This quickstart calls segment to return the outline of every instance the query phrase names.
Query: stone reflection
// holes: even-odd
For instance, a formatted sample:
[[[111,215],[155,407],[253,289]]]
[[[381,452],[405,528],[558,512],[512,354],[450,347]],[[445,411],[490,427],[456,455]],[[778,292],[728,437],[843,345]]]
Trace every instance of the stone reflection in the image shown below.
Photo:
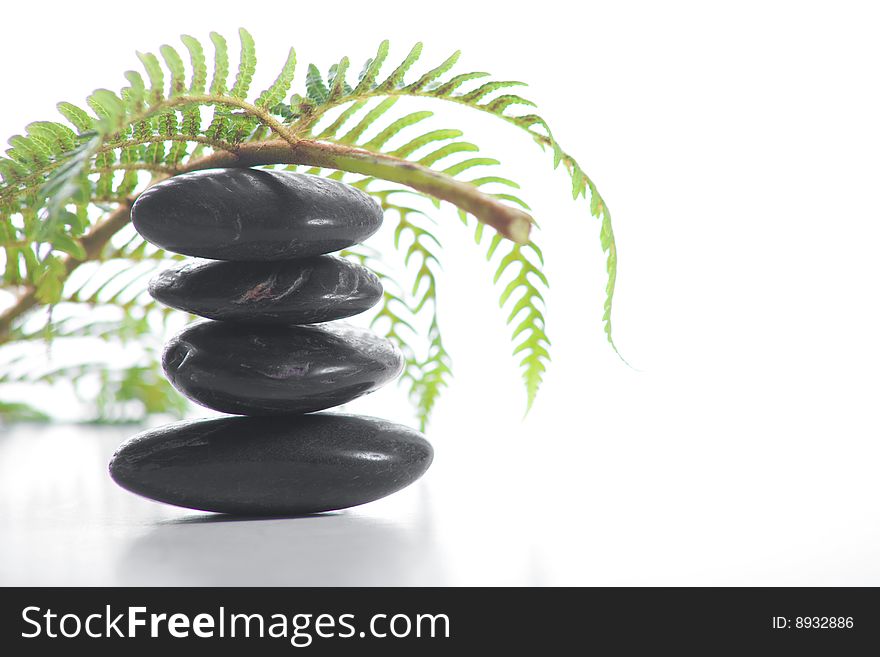
[[[157,585],[344,586],[443,585],[447,583],[430,525],[430,509],[426,491],[420,489],[414,514],[409,514],[410,522],[364,516],[351,511],[292,518],[244,518],[237,516],[197,514],[161,522],[131,544],[118,563],[116,578],[120,585]]]

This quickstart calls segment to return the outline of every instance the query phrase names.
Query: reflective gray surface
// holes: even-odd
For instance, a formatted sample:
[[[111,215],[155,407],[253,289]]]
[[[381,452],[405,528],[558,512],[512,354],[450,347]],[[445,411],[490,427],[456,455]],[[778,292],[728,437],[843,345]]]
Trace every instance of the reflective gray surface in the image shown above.
[[[767,437],[743,432],[710,439],[682,421],[689,434],[639,435],[629,424],[642,421],[636,414],[618,416],[620,436],[585,435],[575,424],[545,421],[540,436],[521,421],[445,415],[428,434],[435,447],[435,461],[422,480],[382,500],[342,512],[296,519],[234,519],[183,510],[142,499],[112,484],[105,465],[117,444],[137,431],[137,427],[27,426],[0,429],[0,584],[5,585],[723,585],[880,585],[880,519],[877,515],[876,463],[867,437],[837,437],[838,450],[807,449],[797,458],[768,444]],[[656,408],[650,415],[657,423],[672,424]],[[788,432],[792,442],[804,443],[799,434]]]
[[[403,493],[382,512],[348,512],[290,519],[240,519],[179,509],[141,499],[115,486],[106,473],[106,462],[118,443],[134,431],[129,427],[53,426],[21,425],[3,431],[0,441],[0,580],[3,585],[75,584],[96,585],[323,585],[344,584],[357,585],[445,583],[445,577],[433,546],[429,493],[424,487]]]

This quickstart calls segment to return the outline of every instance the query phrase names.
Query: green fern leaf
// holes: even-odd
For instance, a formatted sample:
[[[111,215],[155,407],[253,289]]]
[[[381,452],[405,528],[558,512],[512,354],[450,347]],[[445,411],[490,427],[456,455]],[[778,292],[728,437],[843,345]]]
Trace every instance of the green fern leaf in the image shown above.
[[[17,182],[26,176],[27,172],[20,164],[10,159],[0,157],[0,175],[3,179],[3,182],[10,185]]]
[[[491,81],[480,86],[476,89],[461,96],[461,101],[467,103],[476,104],[489,94],[502,89],[518,86],[525,86],[525,83],[516,81]]]
[[[408,157],[422,148],[434,142],[455,139],[463,135],[463,131],[452,129],[442,129],[440,130],[435,130],[415,138],[391,153],[394,157],[404,158]]]
[[[372,139],[363,145],[365,150],[380,151],[387,142],[404,129],[433,116],[433,112],[429,111],[420,111],[411,113],[393,122]]]
[[[455,66],[461,54],[461,51],[456,51],[439,66],[427,72],[415,82],[405,88],[409,92],[416,92],[420,91],[436,80],[440,78]]]
[[[352,103],[326,128],[318,135],[318,139],[331,139],[335,137],[343,126],[358,112],[367,105],[367,101],[358,101]]]
[[[421,54],[423,46],[421,42],[415,44],[409,53],[403,61],[391,74],[388,78],[376,88],[380,91],[389,91],[397,88],[403,85],[405,76],[407,72],[419,58]]]
[[[181,39],[189,53],[192,70],[192,77],[189,89],[193,94],[200,94],[204,92],[207,79],[207,71],[206,60],[203,48],[200,42],[192,36],[182,34]]]
[[[60,259],[50,254],[42,263],[41,269],[36,280],[36,296],[39,301],[46,304],[54,304],[60,301],[63,287],[63,277],[66,272],[64,264]]]
[[[125,76],[131,85],[123,89],[121,95],[126,107],[127,113],[134,113],[139,112],[143,109],[146,99],[146,90],[144,81],[141,75],[135,71],[126,71]]]
[[[215,32],[210,32],[210,38],[214,46],[215,53],[214,62],[214,72],[210,90],[211,94],[217,96],[221,95],[225,93],[229,70],[228,49],[227,43],[224,37]]]
[[[54,248],[69,254],[79,260],[84,260],[87,258],[87,254],[80,242],[69,235],[65,234],[54,236],[53,243]]]
[[[91,94],[87,99],[87,103],[93,110],[100,119],[101,126],[104,132],[109,133],[120,126],[120,122],[125,113],[125,104],[123,100],[112,91],[104,89],[98,89]]]
[[[48,144],[54,155],[59,155],[69,151],[76,147],[77,143],[77,135],[67,127],[59,123],[44,121],[30,123],[26,129],[28,134],[41,139]]]
[[[472,80],[487,77],[489,74],[485,72],[472,72],[457,75],[445,83],[438,86],[432,90],[432,95],[439,97],[447,97],[452,95],[455,90],[465,83]]]
[[[535,107],[535,103],[516,95],[506,94],[495,98],[489,102],[485,104],[486,110],[497,115],[503,115],[504,111],[511,106],[516,105],[521,105]]]
[[[498,160],[491,158],[470,158],[449,167],[443,170],[443,173],[451,176],[455,176],[474,167],[485,166],[491,166],[501,164]]]
[[[80,134],[88,132],[92,130],[94,126],[94,119],[88,115],[86,111],[68,102],[59,102],[57,106],[58,111],[75,127]]]
[[[254,75],[256,66],[256,53],[254,40],[248,31],[241,27],[239,31],[241,45],[240,62],[238,72],[233,86],[230,92],[231,96],[237,98],[245,98]]]
[[[306,84],[308,98],[317,104],[321,104],[327,101],[329,95],[329,91],[325,83],[319,70],[314,64],[310,64],[307,71]]]
[[[78,146],[66,156],[66,160],[53,171],[53,175],[40,187],[39,196],[48,200],[46,205],[47,217],[36,237],[41,240],[52,234],[57,227],[62,224],[64,217],[63,213],[64,207],[68,200],[82,189],[84,179],[88,170],[89,163],[101,144],[101,137],[96,135]]]
[[[367,129],[380,117],[393,107],[397,100],[396,98],[387,98],[371,109],[358,123],[358,124],[342,137],[338,141],[343,144],[352,144],[356,143]]]
[[[171,46],[166,44],[160,47],[160,52],[171,74],[169,96],[175,96],[181,94],[186,89],[185,78],[185,68],[182,59],[175,49]]]
[[[281,71],[276,79],[273,83],[267,90],[263,91],[255,102],[256,107],[263,107],[272,108],[283,100],[287,94],[294,78],[296,66],[296,57],[295,50],[291,47],[286,61]]]
[[[550,357],[548,349],[550,342],[547,336],[541,306],[545,302],[536,284],[548,285],[547,278],[529,259],[526,254],[526,248],[530,247],[535,254],[541,252],[530,244],[525,247],[516,244],[500,261],[494,279],[496,284],[511,266],[518,266],[519,270],[502,292],[499,303],[503,308],[516,298],[507,318],[507,324],[511,323],[518,317],[523,317],[511,335],[514,340],[526,334],[513,350],[514,355],[525,353],[521,361],[522,373],[527,392],[527,410],[532,407],[546,371],[546,363]],[[519,298],[514,296],[519,291]]]
[[[385,40],[380,43],[380,45],[374,58],[367,60],[359,76],[359,81],[353,92],[356,95],[375,87],[377,77],[388,54],[389,50],[389,42]]]
[[[339,64],[333,66],[328,74],[327,80],[329,90],[327,96],[327,100],[335,100],[352,91],[346,81],[346,76],[349,65],[349,58],[343,57]]]
[[[418,160],[419,164],[426,166],[431,167],[439,161],[457,153],[466,152],[475,152],[479,150],[477,146],[468,142],[455,141],[440,148],[422,157]],[[448,171],[448,175],[455,175],[460,172],[456,169]],[[491,160],[485,160],[485,164],[497,163],[497,161]]]
[[[151,84],[149,94],[149,101],[151,105],[160,102],[164,97],[164,74],[161,66],[155,55],[151,53],[140,53],[139,51],[138,56],[144,66]]]
[[[470,181],[472,185],[479,186],[494,183],[501,184],[516,189],[520,188],[519,184],[507,178],[496,176],[485,176]]]

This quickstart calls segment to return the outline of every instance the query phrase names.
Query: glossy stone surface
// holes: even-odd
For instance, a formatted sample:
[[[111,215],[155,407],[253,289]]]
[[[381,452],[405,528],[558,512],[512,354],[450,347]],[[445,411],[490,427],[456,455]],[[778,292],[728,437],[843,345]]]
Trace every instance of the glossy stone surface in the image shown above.
[[[197,403],[222,412],[247,415],[290,414],[310,412],[334,407],[373,391],[397,377],[404,366],[403,356],[391,342],[368,331],[339,322],[312,326],[275,326],[206,321],[188,327],[169,341],[163,355],[163,365],[167,377],[178,390]]]
[[[434,450],[421,434],[412,429],[375,418],[346,415],[316,414],[292,417],[234,417],[176,423],[141,433],[122,444],[109,463],[111,477],[123,488],[152,499],[189,508],[226,513],[260,515],[296,515],[347,508],[382,498],[414,482],[429,468]]]
[[[362,241],[378,230],[382,221],[382,209],[369,195],[340,182],[306,174],[244,169],[216,169],[178,175],[161,182],[143,192],[134,203],[131,214],[134,227],[146,239],[156,245],[177,253],[219,260],[259,261],[280,260],[334,252]]]
[[[332,256],[318,256],[309,258],[278,262],[226,262],[188,263],[162,272],[149,283],[149,293],[165,305],[216,320],[295,324],[310,324],[348,317],[366,311],[380,300],[383,289],[378,277],[363,266]]]

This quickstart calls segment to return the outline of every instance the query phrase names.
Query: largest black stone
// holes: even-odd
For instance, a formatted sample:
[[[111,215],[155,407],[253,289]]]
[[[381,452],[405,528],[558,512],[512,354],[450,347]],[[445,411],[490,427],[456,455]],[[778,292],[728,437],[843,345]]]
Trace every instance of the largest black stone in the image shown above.
[[[403,356],[391,342],[366,330],[342,323],[307,326],[274,326],[205,321],[188,327],[169,341],[163,354],[163,367],[170,382],[187,397],[207,407],[226,413],[249,415],[290,414],[305,413],[334,407],[373,391],[397,377],[404,366]]]
[[[143,192],[134,203],[131,214],[134,227],[146,239],[156,245],[177,253],[212,259],[250,261],[280,260],[333,252],[363,241],[381,227],[382,209],[369,195],[338,181],[305,174],[241,168],[237,169],[217,169],[178,175],[161,182]]]
[[[342,509],[379,499],[412,483],[426,471],[434,457],[432,447],[417,431],[379,419],[346,415],[318,414],[294,417],[226,418],[176,423],[139,434],[121,445],[110,462],[110,475],[123,488],[152,499],[188,508],[227,513],[244,514],[295,515]]]

